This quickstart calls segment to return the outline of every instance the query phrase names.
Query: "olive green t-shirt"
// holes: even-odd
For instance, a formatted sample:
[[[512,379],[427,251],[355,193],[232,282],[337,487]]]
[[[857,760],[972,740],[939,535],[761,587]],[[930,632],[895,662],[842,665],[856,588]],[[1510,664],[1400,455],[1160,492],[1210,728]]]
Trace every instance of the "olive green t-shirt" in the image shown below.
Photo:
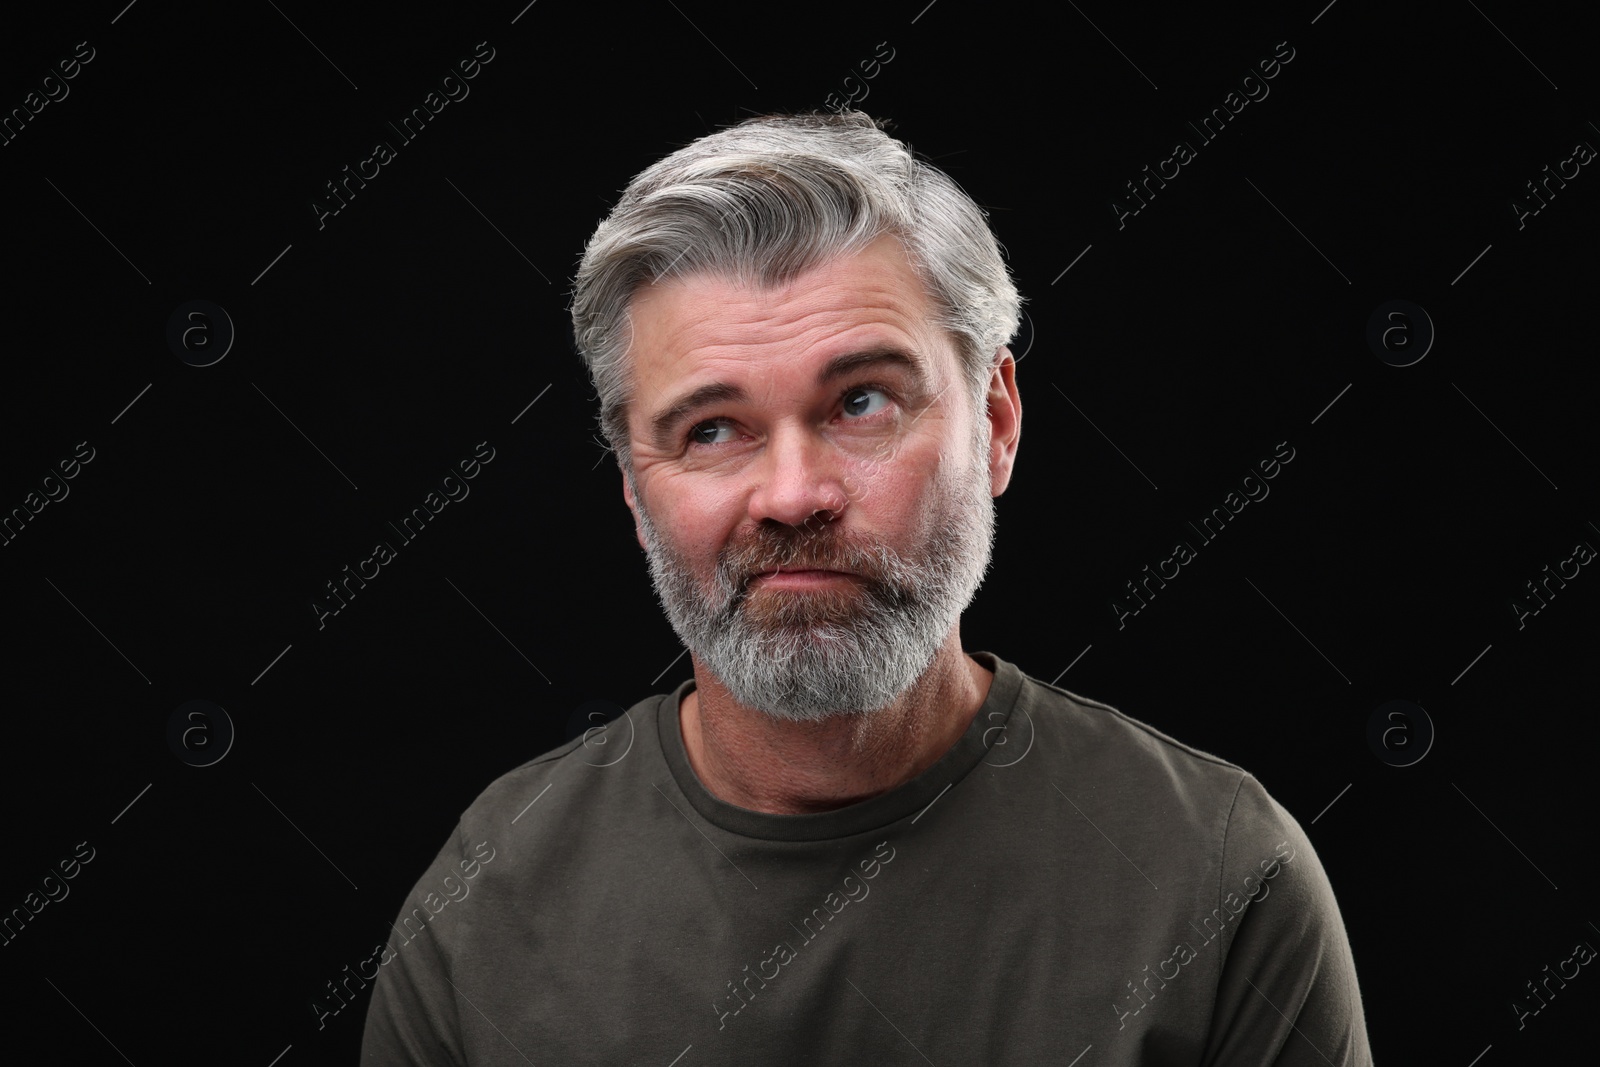
[[[989,652],[974,653],[996,675],[986,701],[960,740],[923,774],[896,790],[826,813],[776,816],[730,805],[705,790],[686,759],[677,710],[693,679],[497,779],[475,800],[413,891],[380,953],[364,1034],[363,1062],[378,1065],[897,1065],[1181,1065],[1364,1067],[1372,1062],[1351,950],[1328,878],[1301,826],[1243,769],[1187,746],[1110,707],[1034,679]]]

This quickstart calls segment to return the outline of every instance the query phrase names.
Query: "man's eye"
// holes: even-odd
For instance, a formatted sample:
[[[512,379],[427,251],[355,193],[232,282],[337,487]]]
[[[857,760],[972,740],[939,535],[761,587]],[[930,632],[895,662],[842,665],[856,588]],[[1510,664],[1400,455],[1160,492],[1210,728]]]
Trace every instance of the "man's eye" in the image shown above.
[[[860,386],[852,389],[844,395],[848,398],[854,394],[864,394],[877,393],[887,399],[888,395],[885,389],[875,386]],[[880,408],[869,411],[863,411],[856,408],[847,399],[843,407],[853,415],[864,416],[875,414]]]
[[[692,446],[699,445],[708,445],[719,443],[706,440],[701,436],[703,431],[709,429],[714,433],[716,429],[723,428],[726,420],[718,418],[697,424],[689,430],[686,439],[687,443]]]
[[[843,396],[842,406],[850,417],[849,421],[859,421],[879,413],[883,408],[883,403],[866,411],[854,398],[857,394],[878,394],[886,404],[890,397],[888,390],[882,387],[869,385],[850,388]],[[731,428],[729,419],[719,417],[698,423],[689,429],[685,437],[686,443],[692,447],[714,447],[728,442],[709,439],[719,430]]]

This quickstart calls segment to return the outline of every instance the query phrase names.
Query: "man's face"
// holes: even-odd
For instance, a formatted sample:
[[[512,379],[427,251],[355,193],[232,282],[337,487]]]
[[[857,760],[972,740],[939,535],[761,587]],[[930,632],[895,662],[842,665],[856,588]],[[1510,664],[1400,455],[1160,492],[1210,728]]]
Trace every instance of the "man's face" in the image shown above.
[[[779,288],[742,287],[717,275],[668,280],[640,291],[631,304],[631,362],[636,398],[629,416],[636,479],[624,487],[658,596],[681,640],[741,704],[793,722],[865,714],[887,707],[923,675],[975,593],[990,562],[994,528],[993,496],[1004,489],[1010,462],[991,473],[988,411],[975,410],[953,346],[896,239],[885,236],[861,252],[826,264]],[[731,388],[656,425],[684,397],[714,383]],[[772,581],[759,576],[775,569],[841,572]],[[839,357],[876,355],[846,372],[824,373]]]

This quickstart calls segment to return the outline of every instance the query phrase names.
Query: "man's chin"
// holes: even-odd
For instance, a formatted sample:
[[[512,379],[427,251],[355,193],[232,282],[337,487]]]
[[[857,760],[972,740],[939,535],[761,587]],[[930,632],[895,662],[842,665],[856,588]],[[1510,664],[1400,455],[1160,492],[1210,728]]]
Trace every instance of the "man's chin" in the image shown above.
[[[858,619],[820,618],[803,617],[760,620],[744,620],[738,631],[738,636],[747,647],[758,647],[764,654],[786,660],[808,649],[822,650],[862,646],[868,639],[868,635],[862,632]]]
[[[753,635],[767,635],[775,638],[813,637],[820,640],[828,632],[836,633],[842,630],[854,633],[865,633],[867,620],[864,611],[849,605],[829,605],[825,606],[781,604],[767,610],[745,611],[741,622],[745,633]]]

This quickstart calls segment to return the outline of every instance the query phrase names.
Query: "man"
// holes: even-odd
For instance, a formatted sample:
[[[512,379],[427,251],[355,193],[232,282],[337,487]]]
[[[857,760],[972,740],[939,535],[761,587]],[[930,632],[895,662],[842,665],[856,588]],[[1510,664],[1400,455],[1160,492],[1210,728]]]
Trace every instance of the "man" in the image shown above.
[[[572,315],[657,595],[693,660],[694,678],[497,780],[472,805],[405,907],[380,961],[363,1055],[378,1064],[1067,1064],[1366,1065],[1370,1056],[1351,952],[1327,878],[1302,828],[1245,772],[1102,705],[1038,681],[990,652],[963,652],[958,621],[990,566],[995,498],[1009,485],[1020,439],[1021,407],[1010,350],[1021,302],[980,209],[954,184],[860,114],[761,117],[703,138],[639,174],[589,243],[576,280]]]

